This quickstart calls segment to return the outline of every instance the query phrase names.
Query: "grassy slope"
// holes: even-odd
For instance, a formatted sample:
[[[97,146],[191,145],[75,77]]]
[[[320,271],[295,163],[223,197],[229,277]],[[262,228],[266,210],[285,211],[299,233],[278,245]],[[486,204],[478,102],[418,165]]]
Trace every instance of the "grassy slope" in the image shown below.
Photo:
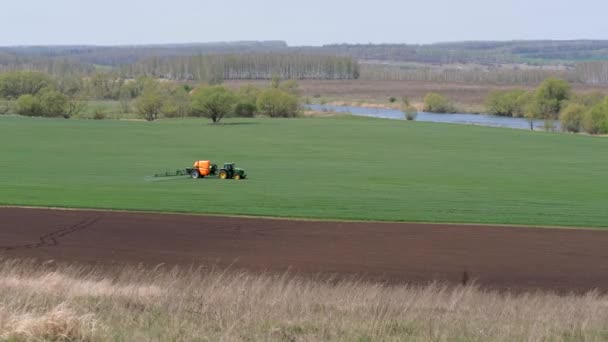
[[[348,219],[464,222],[589,226],[607,226],[608,218],[608,139],[467,126],[403,122],[361,118],[341,118],[278,120],[262,119],[227,121],[227,125],[213,126],[198,120],[179,120],[150,123],[138,122],[58,120],[0,117],[0,151],[2,166],[0,177],[0,204],[78,207]],[[194,160],[208,158],[217,163],[232,161],[247,169],[251,179],[240,183],[234,181],[174,179],[158,181],[146,177],[157,171],[189,166]]]

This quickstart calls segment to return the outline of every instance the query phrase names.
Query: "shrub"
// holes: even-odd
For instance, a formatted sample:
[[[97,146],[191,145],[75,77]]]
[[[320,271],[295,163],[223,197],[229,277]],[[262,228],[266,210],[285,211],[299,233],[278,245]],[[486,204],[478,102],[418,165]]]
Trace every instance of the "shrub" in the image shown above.
[[[119,108],[121,113],[124,114],[130,113],[132,110],[132,98],[129,96],[122,94],[121,95],[119,99]]]
[[[294,117],[297,115],[299,106],[297,97],[279,89],[273,88],[269,88],[260,93],[257,102],[257,107],[260,113],[273,117]]]
[[[536,91],[534,101],[540,115],[544,118],[556,118],[571,96],[571,87],[569,83],[563,80],[552,78],[548,78],[542,83]]]
[[[161,108],[161,112],[164,116],[168,118],[172,118],[185,117],[190,115],[192,108],[191,100],[188,91],[184,88],[180,86],[176,87],[171,85],[165,85],[164,90],[165,94],[164,95],[165,100]]]
[[[454,113],[455,111],[453,104],[449,100],[443,96],[437,93],[428,93],[424,99],[424,111],[428,112],[439,113]]]
[[[593,92],[580,94],[574,94],[570,99],[569,103],[575,103],[583,105],[587,107],[592,107],[600,103],[605,99],[605,95],[597,91]]]
[[[556,130],[556,125],[553,119],[549,118],[547,119],[545,119],[543,123],[543,129],[548,132],[555,132]]]
[[[212,119],[213,123],[219,123],[221,119],[233,111],[237,101],[237,98],[234,93],[224,86],[209,86],[195,91],[192,101],[192,110],[195,115],[205,117]]]
[[[292,79],[287,81],[280,84],[279,89],[283,90],[283,91],[295,96],[299,96],[300,92],[299,87],[299,83],[295,80]]]
[[[37,95],[26,94],[19,97],[15,105],[15,112],[18,114],[28,116],[57,117],[69,118],[80,113],[86,105],[82,102],[72,101],[66,96],[59,92],[51,89],[45,89]]]
[[[97,99],[106,100],[117,100],[120,96],[126,81],[123,77],[117,74],[108,72],[97,72],[88,77],[86,83],[89,93],[89,94]],[[135,82],[139,82],[142,78],[138,78]],[[134,93],[134,96],[140,95]],[[131,91],[135,91],[134,87]],[[128,83],[132,85],[134,84]]]
[[[30,94],[26,94],[19,97],[16,103],[15,108],[16,113],[21,115],[30,116],[42,116],[42,107],[39,100],[36,96]]]
[[[10,101],[8,101],[0,100],[0,115],[4,115],[7,114],[11,111],[12,105]]]
[[[236,105],[234,111],[235,116],[240,117],[254,117],[257,111],[257,107],[255,103],[248,102],[244,101],[239,101]]]
[[[106,109],[103,107],[97,107],[99,108],[95,108],[93,114],[93,119],[96,120],[102,120],[106,119]]]
[[[257,99],[260,93],[260,89],[254,86],[248,85],[240,88],[237,94],[238,101],[235,107],[234,112],[235,116],[240,117],[254,117],[257,112]]]
[[[521,98],[526,92],[520,89],[507,91],[496,91],[491,93],[486,101],[486,110],[489,114],[512,117],[516,116],[523,111]]]
[[[593,107],[585,113],[583,120],[583,127],[586,132],[590,134],[608,134],[608,99],[603,102]]]
[[[415,121],[417,117],[418,113],[417,109],[414,107],[408,107],[408,108],[405,112],[405,117],[407,121]]]
[[[401,107],[401,109],[404,114],[407,121],[414,121],[417,117],[418,111],[416,107],[412,106],[410,101],[407,97],[403,97]]]
[[[40,93],[39,97],[39,101],[41,108],[42,112],[42,116],[49,117],[62,117],[69,118],[70,116],[67,112],[67,108],[69,100],[66,96],[57,91],[53,90],[45,90]]]
[[[389,99],[390,104],[391,103],[395,103],[397,101],[396,97],[391,96]]]
[[[50,76],[40,72],[30,71],[16,71],[0,75],[0,98],[12,99],[16,99],[24,95],[35,95],[43,89],[49,87],[53,87],[55,83]]]
[[[146,81],[145,85],[141,94],[136,100],[135,104],[137,111],[142,117],[148,121],[153,121],[157,119],[165,102],[165,98],[164,93],[161,91],[159,82],[151,79]]]
[[[582,131],[582,125],[585,114],[588,110],[586,106],[576,103],[571,103],[561,112],[560,117],[561,126],[563,131],[576,133]]]

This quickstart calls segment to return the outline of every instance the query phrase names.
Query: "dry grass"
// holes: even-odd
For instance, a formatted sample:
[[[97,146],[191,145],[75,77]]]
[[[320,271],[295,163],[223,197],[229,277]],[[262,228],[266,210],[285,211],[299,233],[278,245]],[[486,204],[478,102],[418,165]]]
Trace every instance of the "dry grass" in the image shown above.
[[[110,271],[88,268],[41,265],[30,262],[2,261],[0,265],[0,340],[19,341],[152,341],[460,341],[604,341],[608,339],[608,297],[593,292],[585,295],[561,296],[545,293],[511,294],[484,291],[475,287],[447,287],[436,284],[422,287],[392,286],[352,281],[308,279],[286,275],[254,274],[209,270],[124,268]]]
[[[56,307],[46,312],[33,314],[34,313],[21,313],[9,312],[8,309],[0,307],[0,339],[11,341],[33,341],[40,340],[63,341],[86,341],[94,339],[97,331],[97,323],[92,314],[78,315],[65,304],[61,304]]]

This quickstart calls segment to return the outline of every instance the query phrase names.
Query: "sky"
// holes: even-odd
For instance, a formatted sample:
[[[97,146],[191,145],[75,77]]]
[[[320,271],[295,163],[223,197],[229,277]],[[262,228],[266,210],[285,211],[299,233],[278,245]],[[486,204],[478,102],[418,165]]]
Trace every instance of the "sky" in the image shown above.
[[[282,40],[293,46],[338,43],[406,43],[415,44],[456,41],[485,40],[562,39],[608,39],[608,0],[419,0],[415,1],[381,0],[366,1],[322,0],[212,0],[0,0],[0,45],[57,45],[76,44],[109,45],[207,42],[253,40]]]

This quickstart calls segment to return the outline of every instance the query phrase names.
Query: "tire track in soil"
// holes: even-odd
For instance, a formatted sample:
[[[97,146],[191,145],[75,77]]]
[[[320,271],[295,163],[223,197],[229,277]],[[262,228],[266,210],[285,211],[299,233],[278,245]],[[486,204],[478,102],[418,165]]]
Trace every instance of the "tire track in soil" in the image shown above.
[[[60,239],[76,232],[84,230],[88,228],[98,222],[101,218],[101,216],[96,216],[98,217],[87,218],[75,224],[52,232],[39,237],[39,241],[36,243],[27,244],[23,245],[7,246],[0,246],[0,251],[12,251],[20,249],[35,249],[47,247],[53,247],[59,245],[59,239]]]

